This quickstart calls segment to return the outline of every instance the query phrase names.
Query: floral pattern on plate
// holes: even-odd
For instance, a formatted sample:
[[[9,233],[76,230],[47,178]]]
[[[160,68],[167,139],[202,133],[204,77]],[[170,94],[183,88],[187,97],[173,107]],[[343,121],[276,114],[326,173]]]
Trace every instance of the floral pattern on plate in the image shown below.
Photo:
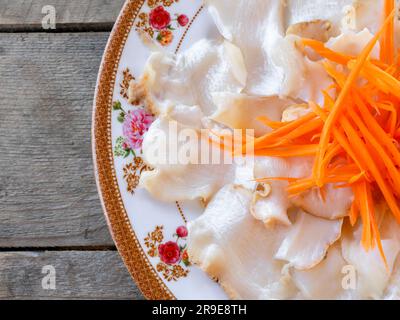
[[[133,195],[139,183],[140,176],[142,172],[152,170],[149,166],[145,164],[143,160],[140,156],[144,135],[148,130],[154,119],[153,115],[148,112],[144,105],[138,106],[129,105],[129,111],[127,107],[123,107],[121,101],[115,101],[113,104],[113,111],[118,113],[118,121],[122,126],[122,136],[119,136],[115,141],[114,152],[114,156],[128,158],[131,154],[134,159],[126,164],[123,169],[123,177],[127,184],[127,191]],[[120,93],[123,98],[128,99],[128,90],[130,81],[135,79],[128,69],[123,70],[123,78],[120,84]]]
[[[122,127],[122,135],[117,138],[115,142],[114,153],[115,157],[122,157],[127,158],[132,154],[133,160],[125,165],[123,169],[123,176],[127,184],[127,191],[133,195],[139,183],[142,172],[152,170],[143,160],[140,156],[144,135],[148,130],[154,120],[154,116],[147,111],[146,107],[142,101],[137,106],[130,104],[124,107],[120,101],[113,102],[113,111],[118,113],[118,121]],[[156,226],[154,231],[150,232],[144,240],[145,245],[148,249],[147,254],[152,258],[158,257],[160,261],[156,264],[156,269],[163,277],[166,281],[175,281],[188,275],[190,263],[186,248],[186,238],[188,234],[188,229],[184,226],[179,226],[173,235],[175,239],[164,242],[163,226]],[[128,90],[130,81],[135,79],[131,74],[129,69],[125,69],[120,87],[120,95],[128,101]],[[176,204],[179,212],[184,220],[186,221],[178,201]]]
[[[172,260],[176,259],[176,246],[167,242],[171,241],[184,248],[187,239],[173,236],[178,226],[184,225],[203,210],[196,204],[184,203],[185,215],[183,211],[183,204],[175,203],[164,205],[148,197],[145,191],[136,189],[141,174],[150,169],[145,165],[141,156],[141,147],[136,150],[130,150],[123,132],[123,125],[126,114],[122,115],[120,108],[127,113],[140,108],[149,111],[139,95],[135,101],[128,101],[129,84],[142,74],[144,65],[154,45],[159,46],[167,52],[178,52],[182,48],[207,36],[210,29],[214,28],[214,22],[204,13],[203,0],[127,0],[111,34],[103,59],[98,78],[95,100],[93,136],[93,146],[99,190],[109,225],[116,243],[128,269],[146,298],[151,299],[198,299],[209,298],[224,299],[225,295],[220,287],[195,266],[186,266],[185,262],[189,263],[186,252],[179,247],[180,260],[175,264],[168,264],[162,261],[158,249],[159,245],[167,245],[160,248],[163,258],[168,251]],[[156,243],[156,252],[154,257],[149,256],[145,240],[149,231],[154,231],[156,227],[162,226],[165,237],[160,243]],[[156,29],[150,23],[150,13],[159,6],[163,8],[153,11],[152,22]],[[165,22],[170,19],[170,24],[160,30]],[[201,285],[202,290],[187,290]],[[136,135],[137,141],[140,145],[140,135]]]
[[[189,274],[189,269],[190,263],[186,249],[186,238],[188,234],[188,229],[184,226],[179,226],[173,236],[175,239],[164,242],[164,226],[156,226],[152,232],[149,232],[147,236],[144,240],[145,246],[148,248],[147,253],[150,257],[160,259],[156,266],[156,270],[161,273],[164,279],[168,281],[176,281],[180,278],[185,277]]]
[[[174,36],[174,31],[180,28],[186,27],[190,21],[187,15],[180,13],[171,14],[170,7],[175,3],[180,1],[178,0],[147,0],[147,4],[150,9],[150,12],[141,12],[138,17],[138,21],[135,26],[137,31],[146,33],[152,39],[156,41],[163,46],[168,46],[173,42]]]

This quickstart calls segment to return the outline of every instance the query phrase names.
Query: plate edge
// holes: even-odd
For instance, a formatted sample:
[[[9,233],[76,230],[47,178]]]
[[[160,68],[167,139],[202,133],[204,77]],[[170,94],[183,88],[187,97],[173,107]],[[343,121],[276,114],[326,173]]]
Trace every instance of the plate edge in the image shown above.
[[[135,234],[122,201],[116,178],[112,155],[111,126],[111,107],[117,69],[124,46],[134,21],[146,0],[127,0],[124,5],[109,37],[100,66],[95,91],[92,118],[92,150],[95,178],[100,199],[109,230],[116,246],[129,272],[143,294],[148,299],[159,299],[166,300],[175,299],[175,297],[156,272],[144,252]]]

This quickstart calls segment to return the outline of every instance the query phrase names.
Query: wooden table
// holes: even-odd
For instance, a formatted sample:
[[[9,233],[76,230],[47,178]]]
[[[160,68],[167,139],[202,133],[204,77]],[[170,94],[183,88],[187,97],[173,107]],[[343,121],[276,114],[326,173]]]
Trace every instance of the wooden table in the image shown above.
[[[124,1],[117,0],[0,0],[0,299],[141,299],[142,297],[125,268],[110,236],[103,214],[96,188],[91,153],[91,118],[94,89],[99,66],[109,33]],[[42,29],[42,8],[46,5],[53,5],[56,11],[56,30],[46,30]],[[56,272],[56,289],[41,284],[49,264]]]

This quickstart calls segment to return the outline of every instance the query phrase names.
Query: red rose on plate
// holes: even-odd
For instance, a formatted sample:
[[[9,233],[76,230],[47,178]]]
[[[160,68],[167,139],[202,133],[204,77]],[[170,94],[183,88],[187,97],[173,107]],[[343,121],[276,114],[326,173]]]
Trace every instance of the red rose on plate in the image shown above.
[[[150,12],[149,16],[149,20],[150,24],[154,29],[159,30],[165,29],[170,23],[171,22],[171,18],[169,12],[166,11],[163,6],[158,6]]]
[[[163,244],[159,245],[158,250],[161,261],[169,265],[175,264],[180,261],[181,257],[180,253],[180,249],[176,242],[170,241]]]
[[[187,237],[188,233],[188,231],[186,227],[185,226],[181,226],[176,229],[176,235],[177,233],[178,237],[183,238]]]
[[[180,26],[184,27],[185,26],[189,23],[189,19],[186,15],[182,14],[183,15],[179,15],[177,19],[178,22]]]

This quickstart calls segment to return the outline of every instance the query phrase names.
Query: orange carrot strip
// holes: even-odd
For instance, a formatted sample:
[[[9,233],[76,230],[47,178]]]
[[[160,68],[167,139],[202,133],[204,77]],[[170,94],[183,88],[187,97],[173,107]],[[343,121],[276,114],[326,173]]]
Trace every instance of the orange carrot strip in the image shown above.
[[[366,194],[366,188],[365,183],[361,182],[355,186],[355,197],[358,203],[360,209],[360,213],[363,224],[362,238],[361,242],[365,250],[369,251],[371,247],[371,242],[372,236],[370,218],[369,209],[369,205]]]
[[[318,134],[315,134],[311,137],[310,141],[312,142],[316,142],[315,141],[320,139],[320,133],[316,133]]]
[[[308,145],[296,145],[286,146],[283,148],[275,148],[267,149],[269,148],[255,150],[255,155],[260,156],[283,157],[281,158],[296,157],[307,156],[311,156],[315,155],[318,148],[318,144],[312,144]]]
[[[256,182],[260,182],[277,181],[281,181],[294,182],[300,180],[296,178],[280,177],[264,177],[266,178],[255,179]]]
[[[316,186],[315,182],[312,178],[309,178],[305,179],[297,179],[297,181],[289,181],[291,182],[287,189],[287,190],[291,195],[296,194],[298,194],[308,190]],[[324,183],[328,184],[329,183],[342,183],[346,182],[354,176],[351,174],[329,174],[329,176],[328,177],[324,179]]]
[[[322,64],[325,70],[328,74],[329,76],[333,78],[340,87],[343,87],[346,81],[346,76],[342,73],[336,70],[334,66],[332,64],[325,62],[322,63]],[[350,60],[353,61],[355,60]],[[334,104],[334,101],[333,102]]]
[[[370,185],[364,182],[361,185],[362,190],[361,197],[362,195],[362,199],[361,201],[365,203],[366,214],[368,214],[369,222],[369,226],[371,230],[374,239],[378,246],[379,251],[387,269],[389,269],[388,266],[387,260],[382,246],[381,239],[378,227],[376,223],[374,208],[374,203],[373,199]]]
[[[287,123],[275,121],[270,120],[267,116],[261,116],[256,118],[256,120],[260,122],[268,127],[269,127],[272,129],[278,129],[283,127],[288,124]]]
[[[400,81],[388,73],[371,64],[367,62],[363,69],[361,73],[368,81],[373,83],[381,90],[386,93],[390,92],[392,94],[398,98],[400,98]],[[351,60],[348,65],[350,69],[353,69],[355,66],[354,60]]]
[[[362,172],[358,174],[353,176],[350,180],[349,178],[349,185],[359,182],[361,179],[366,178],[366,172]]]
[[[313,179],[302,179],[294,183],[291,183],[286,189],[289,194],[293,196],[294,195],[300,194],[314,187],[315,185],[315,181],[314,183]]]
[[[358,175],[360,172],[358,168],[355,164],[349,164],[345,165],[338,165],[332,168],[329,168],[328,173],[330,175],[347,175],[351,176]]]
[[[359,215],[359,209],[357,203],[357,201],[353,201],[349,214],[350,222],[353,227],[354,227],[357,222]],[[354,186],[353,189],[353,193],[355,193],[354,190]]]
[[[385,94],[389,94],[391,89],[389,84],[388,84],[381,79],[381,78],[375,76],[371,70],[369,70],[365,69],[361,71],[361,75],[366,78],[369,82],[369,83],[373,85]],[[350,61],[352,62],[349,62],[349,68],[353,68],[354,64],[354,61]]]
[[[375,104],[378,109],[380,109],[391,112],[392,113],[393,113],[397,112],[392,103],[386,103],[384,102],[380,103],[378,102]]]
[[[397,112],[391,112],[388,123],[386,130],[390,135],[392,137],[394,136],[396,129],[398,118],[397,116]]]
[[[278,129],[274,131],[256,139],[255,140],[255,144],[259,145],[263,143],[268,143],[287,134],[291,132],[295,129],[308,122],[314,119],[315,117],[314,113],[310,113],[306,115],[301,117],[295,121],[289,123],[281,128]]]
[[[383,36],[382,35],[381,45],[380,60],[383,62],[389,63],[389,64],[393,63],[394,57],[394,21],[390,21],[386,27]],[[384,12],[385,16],[386,17],[390,16],[391,12],[395,9],[395,1],[393,0],[385,0],[384,8]]]
[[[394,137],[396,138],[400,138],[400,127],[398,129],[397,127]]]
[[[357,91],[353,96],[355,104],[358,109],[361,116],[364,122],[368,124],[368,128],[374,136],[376,136],[382,144],[390,153],[396,165],[400,167],[400,152],[393,143],[392,139],[388,135],[377,122],[376,119],[372,116],[364,102],[361,98],[359,93]]]
[[[375,240],[378,246],[379,251],[382,259],[385,265],[387,272],[390,273],[390,269],[384,251],[382,244],[380,235],[377,223],[376,222],[375,217],[371,217],[371,220],[372,230],[374,234]]]
[[[327,167],[334,157],[336,157],[343,149],[343,148],[339,143],[335,141],[332,145],[332,147],[328,151],[325,158],[324,159],[322,165],[323,167]]]
[[[350,60],[354,60],[356,58],[355,56],[347,55],[337,52],[334,51],[326,47],[325,44],[319,41],[312,39],[303,38],[301,41],[303,45],[304,45],[311,48],[317,53],[321,56],[333,62],[343,65],[347,65],[347,64]],[[372,62],[378,66],[382,68],[387,68],[387,64],[386,64],[381,61],[373,59]]]
[[[298,138],[322,128],[323,122],[319,119],[316,118],[295,129],[291,132],[279,139],[276,143],[272,145],[274,147],[282,145],[287,143],[297,138]],[[255,147],[262,146],[265,144],[261,143],[258,146],[256,143]]]
[[[303,45],[307,46],[311,48],[317,53],[321,56],[333,62],[340,63],[338,64],[346,65],[350,60],[354,58],[354,57],[342,54],[334,51],[326,47],[325,47],[324,43],[321,42],[316,40],[310,39],[302,39],[301,41]]]

